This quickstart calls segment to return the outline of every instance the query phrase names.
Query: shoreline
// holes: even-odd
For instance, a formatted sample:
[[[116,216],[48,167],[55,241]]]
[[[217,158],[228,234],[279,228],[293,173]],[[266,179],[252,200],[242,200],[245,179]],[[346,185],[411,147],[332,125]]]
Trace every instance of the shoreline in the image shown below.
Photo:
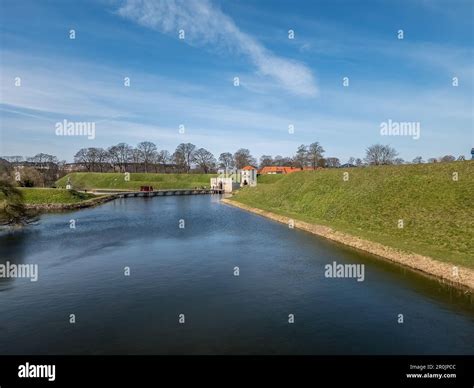
[[[342,232],[337,231],[329,227],[321,225],[313,224],[283,216],[264,210],[252,207],[230,199],[222,198],[221,202],[284,224],[289,225],[290,220],[294,222],[294,227],[310,233],[380,257],[384,259],[404,266],[410,269],[435,278],[438,280],[446,282],[457,288],[466,289],[470,292],[474,292],[474,269],[464,267],[442,262],[429,257],[418,254],[406,252],[375,242],[367,240]],[[458,276],[455,276],[455,269],[456,267]]]
[[[75,210],[97,206],[115,199],[118,197],[114,194],[110,195],[104,195],[99,197],[88,199],[84,201],[73,203],[57,203],[35,204],[25,204],[26,209],[31,210],[36,210],[42,212],[49,212]]]

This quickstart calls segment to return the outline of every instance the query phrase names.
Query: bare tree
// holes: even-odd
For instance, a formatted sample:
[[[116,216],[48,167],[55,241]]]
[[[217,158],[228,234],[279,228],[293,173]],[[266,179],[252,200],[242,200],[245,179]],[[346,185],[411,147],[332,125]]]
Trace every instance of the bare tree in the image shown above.
[[[442,162],[451,162],[456,160],[454,156],[450,155],[446,155],[442,157],[441,157],[439,161]]]
[[[395,158],[398,154],[395,149],[387,145],[376,144],[371,146],[366,149],[366,155],[365,159],[368,164],[375,165],[381,165],[392,164]]]
[[[260,157],[260,161],[259,166],[261,168],[268,166],[272,166],[274,162],[272,156],[268,155],[263,155]]]
[[[158,163],[162,164],[166,164],[170,162],[171,160],[171,156],[168,150],[160,150],[157,154],[156,158],[157,158]]]
[[[276,155],[273,160],[273,165],[278,166],[291,166],[291,168],[294,164],[294,160],[292,158],[288,157],[284,157],[280,155]]]
[[[316,168],[316,167],[321,164],[318,163],[321,158],[322,160],[323,154],[325,151],[322,146],[317,142],[313,142],[315,143],[310,144],[308,148],[308,154],[307,152],[309,162],[312,168]]]
[[[173,159],[176,164],[183,169],[188,173],[190,171],[196,146],[190,143],[180,143],[177,147],[173,155]]]
[[[13,156],[3,156],[2,158],[11,163],[19,163],[23,161],[23,156],[20,156],[17,155]]]
[[[29,167],[25,167],[20,170],[20,176],[19,185],[23,187],[45,187],[45,179],[43,174],[38,170],[34,168]]]
[[[138,168],[142,160],[141,153],[139,149],[137,148],[132,148],[130,151],[129,161],[132,163],[134,172],[138,172]]]
[[[235,164],[237,169],[240,169],[248,165],[254,165],[256,164],[256,160],[251,155],[249,150],[241,148],[242,149],[237,150],[234,155]]]
[[[412,160],[413,165],[414,164],[420,164],[424,163],[424,162],[421,156],[418,156],[416,157]]]
[[[326,166],[330,168],[335,168],[340,167],[340,161],[338,158],[334,157],[329,157],[327,158],[326,159]]]
[[[154,143],[147,141],[145,141],[138,144],[137,149],[139,150],[140,154],[141,161],[143,162],[145,170],[145,173],[149,172],[148,171],[148,165],[153,162],[154,157],[157,151],[157,147]]]
[[[104,171],[104,166],[106,167],[107,164],[109,160],[109,155],[107,151],[105,149],[101,148],[96,148],[97,152],[97,163],[99,167],[99,171],[102,172]]]
[[[75,154],[74,158],[76,163],[83,164],[86,168],[86,170],[91,172],[100,170],[102,173],[103,165],[107,160],[109,154],[102,148],[97,148],[91,147],[89,148],[84,148],[80,150]]]
[[[308,166],[309,162],[308,148],[307,146],[302,144],[298,148],[296,154],[294,158],[294,162],[297,167],[303,168],[307,166]]]
[[[107,149],[108,157],[110,163],[112,167],[114,172],[115,172],[117,167],[118,167],[120,171],[120,160],[118,154],[118,150],[116,146],[112,146]]]
[[[109,148],[108,150],[112,163],[116,166],[118,166],[121,172],[125,172],[131,156],[132,147],[125,143],[120,143],[116,145]]]
[[[235,167],[235,163],[234,158],[232,154],[228,152],[224,152],[226,153],[221,153],[219,157],[219,166],[227,171],[228,171],[234,168]]]
[[[213,154],[205,149],[201,148],[194,152],[193,160],[203,171],[206,174],[215,169],[216,164],[216,160]]]
[[[176,150],[173,154],[172,156],[172,160],[178,171],[181,171],[186,172],[186,162],[184,156],[185,155],[181,152]]]
[[[171,162],[171,156],[168,150],[161,150],[158,152],[156,152],[154,156],[155,172],[158,172],[159,167],[162,166],[163,170],[165,167],[165,165]]]
[[[44,180],[44,184],[49,185],[54,183],[59,177],[58,170],[59,172],[59,161],[57,157],[53,155],[43,153],[39,153],[32,157],[27,159],[34,164],[34,168],[39,170]]]
[[[28,161],[35,164],[36,167],[43,169],[47,168],[52,164],[57,164],[58,160],[55,156],[43,153],[39,153],[32,157],[28,158]]]
[[[89,152],[90,148],[82,148],[74,155],[74,159],[75,163],[81,164],[85,167],[87,171],[91,171],[94,164],[94,159],[92,158],[91,160],[91,153]]]

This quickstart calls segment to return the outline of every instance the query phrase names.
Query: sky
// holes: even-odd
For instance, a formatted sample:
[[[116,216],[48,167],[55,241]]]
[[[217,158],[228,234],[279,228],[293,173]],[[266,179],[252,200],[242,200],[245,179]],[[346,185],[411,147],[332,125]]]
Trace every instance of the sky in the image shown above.
[[[363,158],[367,146],[377,143],[390,144],[405,161],[421,155],[424,159],[448,154],[469,156],[474,143],[473,99],[474,86],[473,41],[474,2],[470,1],[438,0],[365,1],[361,0],[226,0],[1,0],[0,155],[31,156],[40,152],[56,155],[61,160],[73,161],[74,154],[83,147],[105,147],[122,142],[134,145],[142,141],[153,141],[159,149],[173,151],[179,143],[190,142],[215,154],[246,148],[257,158],[263,155],[293,155],[299,145],[318,141],[324,148],[326,157],[338,157],[343,163],[351,156]],[[95,123],[95,136],[57,136],[56,124],[63,121]],[[381,135],[381,125],[390,121],[394,123],[418,123],[420,136]]]

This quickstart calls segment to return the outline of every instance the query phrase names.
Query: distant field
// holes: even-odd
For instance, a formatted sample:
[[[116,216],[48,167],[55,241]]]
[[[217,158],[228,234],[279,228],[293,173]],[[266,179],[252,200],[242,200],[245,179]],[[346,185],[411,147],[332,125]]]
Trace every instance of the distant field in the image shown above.
[[[19,188],[23,194],[24,198],[26,204],[68,204],[77,203],[97,196],[91,194],[85,193],[80,193],[63,189],[37,188]]]
[[[232,199],[248,205],[296,219],[323,225],[390,246],[474,268],[474,161],[461,162],[340,169],[300,172],[287,175],[261,177],[259,182],[263,183],[254,188],[247,187],[240,190]],[[349,172],[349,181],[343,181],[343,172]],[[458,172],[459,180],[453,181],[453,172]],[[403,228],[398,228],[398,221],[403,219]]]
[[[70,178],[73,188],[80,190],[85,189],[120,189],[139,190],[141,186],[153,186],[154,189],[185,189],[204,186],[210,187],[210,178],[217,175],[211,174],[166,174],[144,173],[131,173],[129,182],[125,180],[125,174],[121,173],[84,173],[80,172],[69,174],[56,182],[56,186],[64,188],[66,186],[68,177]]]

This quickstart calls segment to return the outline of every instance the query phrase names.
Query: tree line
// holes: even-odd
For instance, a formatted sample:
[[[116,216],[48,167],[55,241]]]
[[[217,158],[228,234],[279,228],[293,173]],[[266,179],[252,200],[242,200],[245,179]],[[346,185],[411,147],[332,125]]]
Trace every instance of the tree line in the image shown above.
[[[240,169],[247,165],[263,168],[269,166],[283,166],[299,168],[314,168],[319,167],[336,168],[341,166],[341,160],[336,157],[325,156],[325,150],[318,141],[307,145],[300,145],[293,156],[269,155],[262,155],[258,161],[251,153],[249,149],[241,148],[234,152],[223,152],[216,158],[213,153],[204,148],[199,148],[191,143],[180,143],[172,154],[166,150],[159,150],[156,144],[148,141],[143,141],[134,146],[122,142],[107,148],[91,147],[81,149],[74,154],[74,166],[67,165],[66,161],[59,161],[55,155],[40,153],[32,157],[8,156],[1,157],[0,161],[8,175],[12,176],[13,169],[21,165],[21,181],[16,180],[22,186],[50,186],[60,177],[72,171],[83,170],[90,172],[129,172],[182,173],[198,172],[203,173],[214,173],[221,169],[227,170]],[[385,165],[389,164],[426,163],[421,156],[417,156],[411,162],[407,162],[398,156],[398,152],[392,147],[388,145],[374,144],[365,149],[365,158],[350,157],[346,162],[346,166]],[[427,163],[444,162],[449,162],[457,159],[451,155],[446,155],[441,157],[427,159]],[[465,160],[462,155],[456,160]]]
[[[284,166],[300,168],[309,167],[313,168],[320,167],[336,168],[342,166],[338,157],[324,157],[325,149],[317,142],[299,146],[292,157],[262,155],[258,163],[248,149],[242,148],[233,153],[224,151],[217,159],[210,151],[190,143],[180,143],[172,154],[166,150],[158,150],[155,143],[144,141],[133,147],[125,143],[120,143],[106,149],[93,147],[80,149],[73,157],[76,164],[91,172],[180,172],[189,173],[193,171],[207,173],[216,172],[218,168],[229,170],[243,168],[246,164],[261,168],[268,166]],[[36,221],[36,215],[24,207],[22,193],[15,186],[31,187],[54,186],[55,181],[69,172],[67,161],[61,161],[54,155],[40,153],[32,157],[12,156],[0,157],[0,196],[4,199],[0,212],[0,225],[24,224]],[[398,157],[398,152],[388,145],[375,144],[368,147],[364,159],[351,157],[346,162],[350,166],[401,164],[408,163]],[[440,157],[427,159],[427,163],[450,162],[457,159],[451,154]],[[421,156],[417,156],[411,163],[426,163]],[[459,156],[457,160],[464,160],[464,156]]]
[[[240,169],[247,165],[251,165],[260,168],[269,166],[314,167],[338,167],[338,158],[323,158],[324,148],[317,142],[307,145],[301,145],[294,156],[290,157],[263,155],[258,162],[249,149],[241,148],[234,152],[223,152],[216,158],[213,153],[204,148],[199,148],[191,143],[180,143],[172,154],[166,150],[159,150],[154,142],[144,141],[134,147],[125,143],[120,143],[106,149],[93,147],[80,149],[74,156],[74,162],[83,165],[87,171],[103,172],[107,171],[132,172],[193,172],[211,173],[221,169],[229,170],[234,169]]]
[[[199,148],[191,143],[180,143],[172,154],[167,150],[158,150],[157,145],[151,142],[145,141],[134,147],[125,143],[120,143],[106,149],[93,147],[80,149],[74,156],[75,163],[82,165],[87,171],[96,172],[114,171],[121,172],[172,172],[185,173],[196,172],[209,173],[216,172],[218,168],[241,168],[247,165],[256,165],[256,161],[248,149],[241,148],[234,153],[227,152],[221,153],[217,159],[213,153],[204,148]]]

